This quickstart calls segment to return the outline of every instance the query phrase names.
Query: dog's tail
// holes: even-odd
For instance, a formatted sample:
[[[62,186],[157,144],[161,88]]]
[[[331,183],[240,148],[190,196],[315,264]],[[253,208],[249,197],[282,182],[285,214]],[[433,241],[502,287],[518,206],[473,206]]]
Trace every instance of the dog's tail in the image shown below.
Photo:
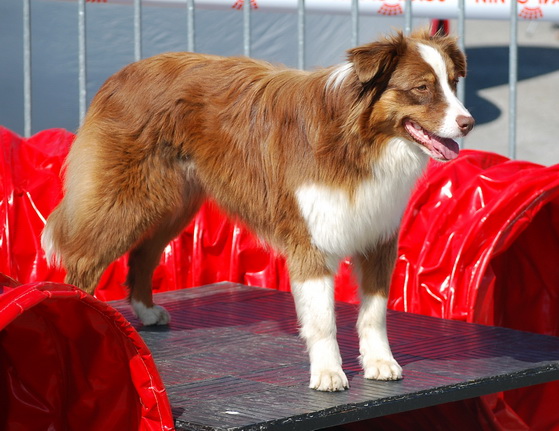
[[[65,255],[64,251],[69,244],[70,232],[75,223],[72,223],[73,218],[70,209],[75,207],[77,203],[75,198],[71,199],[77,195],[75,188],[68,180],[75,176],[76,169],[72,169],[69,162],[72,157],[72,153],[80,140],[79,132],[62,167],[61,174],[63,178],[63,191],[64,195],[62,199],[48,217],[41,235],[41,245],[45,255],[47,263],[51,266],[56,267],[65,267]],[[84,163],[79,164],[78,172],[83,172],[88,166]]]
[[[44,228],[41,237],[41,245],[45,253],[47,262],[50,266],[61,267],[62,265],[62,259],[61,244],[66,235],[65,230],[63,202],[50,215]]]

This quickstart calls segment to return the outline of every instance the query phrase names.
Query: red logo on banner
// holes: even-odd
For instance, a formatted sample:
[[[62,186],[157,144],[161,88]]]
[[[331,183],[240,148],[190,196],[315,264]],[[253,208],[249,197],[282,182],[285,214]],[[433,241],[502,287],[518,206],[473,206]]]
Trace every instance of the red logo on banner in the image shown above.
[[[543,18],[543,12],[541,8],[539,7],[533,7],[535,8],[527,7],[523,7],[519,13],[519,17],[529,20]]]
[[[389,16],[400,15],[404,13],[402,8],[400,4],[398,2],[397,4],[383,3],[379,9],[378,14]]]
[[[235,0],[237,1],[233,4],[232,8],[239,10],[242,9],[245,0]],[[256,9],[258,8],[257,1],[255,0],[250,0],[250,2],[251,8]]]

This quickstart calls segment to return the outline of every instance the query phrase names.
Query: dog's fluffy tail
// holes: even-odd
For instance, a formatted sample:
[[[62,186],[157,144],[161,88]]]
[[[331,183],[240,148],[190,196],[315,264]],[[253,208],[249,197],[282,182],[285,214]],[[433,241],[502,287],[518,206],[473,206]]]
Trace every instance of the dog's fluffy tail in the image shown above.
[[[47,263],[51,266],[59,267],[62,266],[62,257],[60,243],[62,236],[64,235],[63,230],[63,223],[60,223],[60,215],[62,211],[61,204],[50,215],[44,228],[41,237],[41,245],[45,253]]]

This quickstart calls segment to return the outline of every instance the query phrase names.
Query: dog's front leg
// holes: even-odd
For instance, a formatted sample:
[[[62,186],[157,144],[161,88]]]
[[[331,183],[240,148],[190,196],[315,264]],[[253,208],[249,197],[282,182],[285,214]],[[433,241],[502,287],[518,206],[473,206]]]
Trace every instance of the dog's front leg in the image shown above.
[[[300,334],[306,342],[310,358],[311,370],[310,388],[322,391],[340,391],[349,387],[347,378],[342,369],[342,361],[336,338],[336,322],[334,304],[334,285],[332,275],[301,281],[292,281],[292,291],[294,298],[300,326]]]
[[[385,243],[378,245],[374,250],[364,255],[356,256],[354,262],[359,280],[361,300],[357,326],[360,343],[360,358],[364,371],[365,378],[380,380],[397,380],[402,378],[402,369],[393,356],[388,341],[386,326],[386,314],[387,302],[392,273],[396,257],[397,245],[397,237]]]

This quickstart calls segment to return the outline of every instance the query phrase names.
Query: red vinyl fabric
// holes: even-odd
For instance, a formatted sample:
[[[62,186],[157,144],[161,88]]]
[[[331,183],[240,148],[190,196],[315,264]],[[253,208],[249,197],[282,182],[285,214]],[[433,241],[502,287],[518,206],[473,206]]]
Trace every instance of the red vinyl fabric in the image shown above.
[[[513,161],[495,154],[477,151],[463,151],[456,160],[443,164],[432,162],[413,193],[402,222],[398,258],[392,284],[389,306],[394,309],[471,322],[502,326],[559,336],[559,264],[559,166],[546,167],[527,162]],[[0,205],[0,272],[26,283],[63,280],[64,271],[46,266],[38,239],[45,220],[61,197],[61,167],[74,135],[62,130],[46,130],[26,140],[4,128],[0,128],[0,172],[3,190]],[[154,276],[154,291],[164,291],[224,281],[231,281],[289,291],[284,259],[263,246],[241,224],[229,221],[212,202],[207,202],[188,227],[165,250]],[[390,423],[389,429],[417,429],[416,414],[420,423],[475,423],[481,430],[559,430],[559,410],[555,408],[559,387],[556,382],[459,403],[381,419]],[[127,295],[124,286],[126,261],[124,257],[108,267],[95,296],[102,300],[120,299]],[[344,261],[336,280],[336,299],[348,302],[358,302],[350,261]],[[429,427],[421,429],[449,429]]]
[[[15,431],[42,430],[81,430],[85,431],[114,430],[162,431],[174,429],[173,418],[165,390],[150,353],[140,336],[123,316],[106,304],[69,285],[47,282],[32,283],[21,286],[4,276],[0,280],[0,400],[0,429]]]

